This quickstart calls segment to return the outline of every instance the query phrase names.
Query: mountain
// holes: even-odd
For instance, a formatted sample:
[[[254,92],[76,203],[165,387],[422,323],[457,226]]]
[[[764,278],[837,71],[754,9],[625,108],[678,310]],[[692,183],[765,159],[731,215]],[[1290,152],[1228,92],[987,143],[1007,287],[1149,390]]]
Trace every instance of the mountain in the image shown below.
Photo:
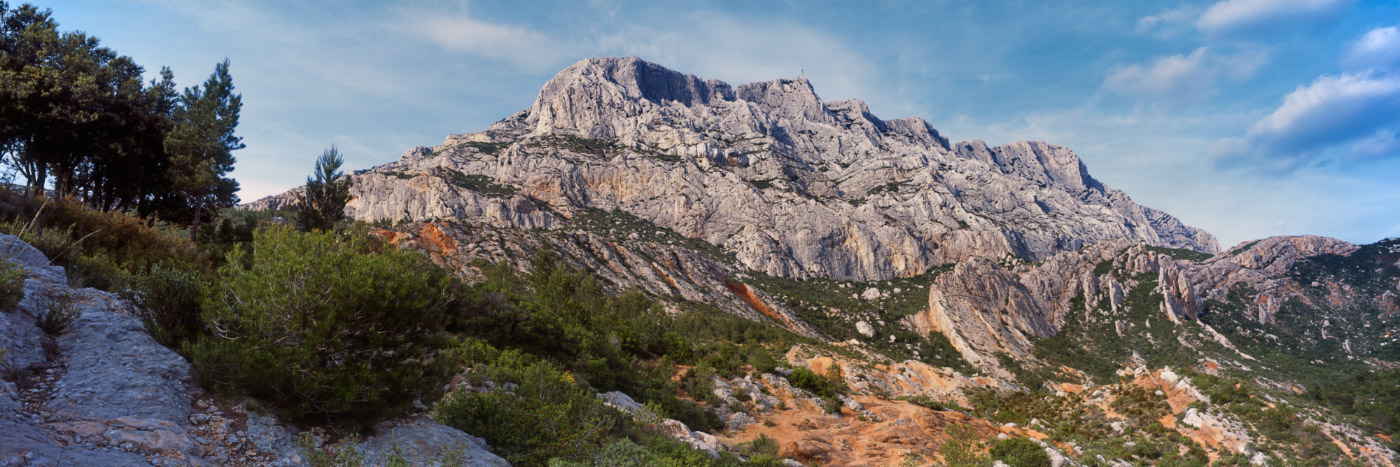
[[[545,84],[532,106],[480,132],[449,136],[442,146],[416,148],[397,161],[356,174],[349,214],[366,222],[432,222],[429,234],[452,241],[433,244],[459,266],[477,258],[494,262],[525,259],[541,248],[563,252],[571,263],[602,274],[619,287],[639,287],[657,295],[712,302],[739,313],[754,315],[750,301],[768,302],[759,290],[752,301],[740,290],[749,273],[794,280],[883,281],[921,276],[936,267],[978,257],[1038,262],[1059,253],[1110,240],[1128,240],[1211,253],[1220,250],[1214,237],[1165,213],[1135,204],[1128,196],[1097,181],[1069,148],[1038,142],[1017,142],[992,148],[977,140],[952,144],[922,118],[880,120],[860,100],[822,102],[805,77],[735,86],[682,74],[636,58],[598,58],[571,65]],[[792,313],[779,304],[766,304],[781,322],[793,321]],[[255,202],[258,207],[277,207],[290,197]]]
[[[1276,237],[1243,243],[1222,252],[1215,238],[1096,180],[1071,149],[1043,142],[1018,142],[992,147],[978,140],[952,143],[922,118],[881,120],[858,100],[823,102],[805,77],[736,85],[687,75],[635,58],[595,58],[571,65],[546,83],[530,107],[475,133],[451,135],[439,146],[414,148],[397,161],[355,173],[348,216],[377,226],[388,241],[417,248],[467,278],[481,278],[492,263],[528,270],[541,254],[593,275],[613,291],[640,290],[677,314],[716,309],[811,338],[808,343],[777,349],[791,366],[827,375],[845,388],[834,416],[812,392],[794,389],[795,374],[751,369],[747,377],[715,377],[711,410],[726,421],[721,438],[678,428],[676,438],[711,451],[772,435],[787,458],[837,465],[896,463],[911,456],[947,461],[950,454],[927,447],[954,443],[962,425],[979,437],[1030,437],[1057,460],[1082,465],[1290,464],[1316,459],[1394,466],[1400,403],[1400,352],[1400,239],[1360,246],[1324,237]],[[249,204],[246,209],[280,209],[295,203],[295,190]],[[607,396],[621,408],[638,405],[620,394]]]

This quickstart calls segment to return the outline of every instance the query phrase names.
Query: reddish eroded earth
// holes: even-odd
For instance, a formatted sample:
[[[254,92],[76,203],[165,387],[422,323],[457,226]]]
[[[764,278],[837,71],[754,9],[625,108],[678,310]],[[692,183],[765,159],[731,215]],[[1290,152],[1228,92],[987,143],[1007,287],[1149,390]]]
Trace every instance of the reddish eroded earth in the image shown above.
[[[780,448],[779,455],[805,463],[815,462],[824,465],[898,465],[912,452],[920,457],[919,465],[938,464],[942,461],[937,449],[949,438],[945,431],[954,424],[965,424],[973,428],[980,439],[991,439],[1002,433],[1014,436],[1045,437],[1042,433],[998,425],[954,411],[936,411],[904,401],[892,401],[857,395],[856,400],[876,417],[864,417],[844,408],[840,415],[827,414],[809,402],[784,399],[789,408],[760,416],[760,421],[720,439],[729,445],[750,441],[762,434],[778,440]]]

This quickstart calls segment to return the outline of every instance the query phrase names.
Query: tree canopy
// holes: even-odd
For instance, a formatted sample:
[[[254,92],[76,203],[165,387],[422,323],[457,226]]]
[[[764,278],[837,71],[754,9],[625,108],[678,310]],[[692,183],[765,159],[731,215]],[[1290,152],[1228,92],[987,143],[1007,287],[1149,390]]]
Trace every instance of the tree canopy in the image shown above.
[[[71,196],[96,209],[133,211],[141,216],[192,224],[236,202],[237,183],[227,177],[235,162],[230,152],[244,146],[234,133],[242,100],[234,92],[227,59],[217,65],[208,82],[178,93],[171,70],[162,67],[156,78],[143,82],[144,69],[131,58],[101,46],[98,39],[79,32],[62,32],[51,11],[27,3],[16,7],[0,0],[0,160],[22,176],[31,194],[41,194],[51,188],[54,197]]]
[[[305,187],[305,192],[300,196],[299,215],[302,229],[306,231],[317,230],[328,230],[344,217],[344,209],[348,200],[351,180],[339,171],[344,159],[333,144],[329,149],[325,150],[316,162],[313,177],[308,177]]]

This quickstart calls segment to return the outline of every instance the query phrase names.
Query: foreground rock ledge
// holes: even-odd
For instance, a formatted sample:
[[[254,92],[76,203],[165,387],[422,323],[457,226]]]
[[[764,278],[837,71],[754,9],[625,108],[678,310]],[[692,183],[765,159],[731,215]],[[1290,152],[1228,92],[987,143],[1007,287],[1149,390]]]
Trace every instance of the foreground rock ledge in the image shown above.
[[[0,311],[0,348],[5,349],[4,364],[19,371],[6,371],[7,380],[0,381],[0,467],[75,465],[107,466],[186,465],[307,465],[295,442],[298,429],[280,423],[274,416],[244,412],[242,403],[225,413],[194,381],[193,371],[187,360],[153,340],[127,303],[114,294],[90,288],[70,289],[63,268],[52,266],[42,253],[12,235],[0,235],[0,259],[17,262],[29,273],[24,285],[25,298],[13,311]],[[412,465],[433,465],[451,450],[452,456],[471,465],[506,466],[480,439],[418,415],[383,423],[357,448],[370,463],[383,463],[397,452]],[[49,337],[35,323],[52,298],[67,296],[77,315],[71,325],[57,336]]]

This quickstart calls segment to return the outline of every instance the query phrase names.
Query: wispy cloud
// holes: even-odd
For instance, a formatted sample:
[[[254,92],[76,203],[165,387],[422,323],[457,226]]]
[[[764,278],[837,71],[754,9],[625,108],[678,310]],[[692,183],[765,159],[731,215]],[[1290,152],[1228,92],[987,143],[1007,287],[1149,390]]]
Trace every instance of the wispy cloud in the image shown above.
[[[538,31],[526,27],[488,22],[464,14],[444,15],[437,13],[414,13],[418,20],[410,23],[412,29],[426,39],[450,52],[458,52],[513,65],[525,71],[541,71],[556,66],[566,55],[569,47]]]
[[[1137,32],[1163,37],[1174,35],[1185,29],[1190,27],[1191,23],[1199,16],[1200,8],[1192,6],[1184,6],[1163,11],[1157,14],[1144,17],[1137,22]]]
[[[449,52],[466,54],[510,65],[522,72],[550,72],[574,60],[594,56],[637,56],[684,72],[735,83],[795,76],[805,71],[823,97],[869,97],[882,95],[873,79],[877,67],[840,39],[817,29],[784,20],[740,18],[716,12],[690,12],[678,14],[663,26],[647,22],[606,29],[580,29],[553,31],[488,21],[467,13],[445,15],[440,12],[408,12],[410,29],[423,39]]]
[[[1400,28],[1392,26],[1373,29],[1352,44],[1344,57],[1342,62],[1344,66],[1350,69],[1378,69],[1389,70],[1400,69]]]
[[[1400,153],[1400,137],[1396,131],[1388,129],[1378,130],[1370,136],[1356,142],[1352,147],[1351,155],[1358,159],[1365,159],[1392,156]]]
[[[1244,136],[1224,138],[1211,145],[1210,155],[1220,165],[1252,164],[1278,171],[1288,171],[1306,163],[1338,159],[1338,151],[1328,151],[1335,147],[1350,144],[1351,161],[1377,158],[1400,157],[1400,143],[1396,140],[1400,127],[1400,32],[1393,26],[1372,29],[1350,44],[1341,62],[1346,72],[1336,75],[1325,75],[1304,86],[1299,86],[1285,97],[1279,107],[1250,126]]]
[[[1350,6],[1352,0],[1224,0],[1211,5],[1196,21],[1196,27],[1203,32],[1212,33],[1239,33],[1274,30],[1280,28],[1309,24],[1317,24],[1330,21]]]
[[[1256,50],[1248,50],[1230,54],[1217,53],[1206,47],[1200,47],[1188,55],[1174,55],[1156,58],[1147,64],[1123,66],[1110,71],[1104,82],[1106,89],[1126,95],[1157,98],[1173,105],[1178,105],[1198,100],[1214,92],[1217,80],[1224,78],[1236,81],[1242,81],[1252,76],[1266,60],[1266,54]]]
[[[1251,125],[1244,137],[1220,139],[1211,148],[1211,156],[1219,163],[1225,165],[1254,164],[1277,171],[1291,170],[1304,163],[1325,158],[1327,149],[1335,145],[1352,142],[1400,123],[1400,76],[1376,72],[1322,76],[1306,86],[1301,86],[1286,96],[1278,109]],[[1373,141],[1365,148],[1378,148]]]

